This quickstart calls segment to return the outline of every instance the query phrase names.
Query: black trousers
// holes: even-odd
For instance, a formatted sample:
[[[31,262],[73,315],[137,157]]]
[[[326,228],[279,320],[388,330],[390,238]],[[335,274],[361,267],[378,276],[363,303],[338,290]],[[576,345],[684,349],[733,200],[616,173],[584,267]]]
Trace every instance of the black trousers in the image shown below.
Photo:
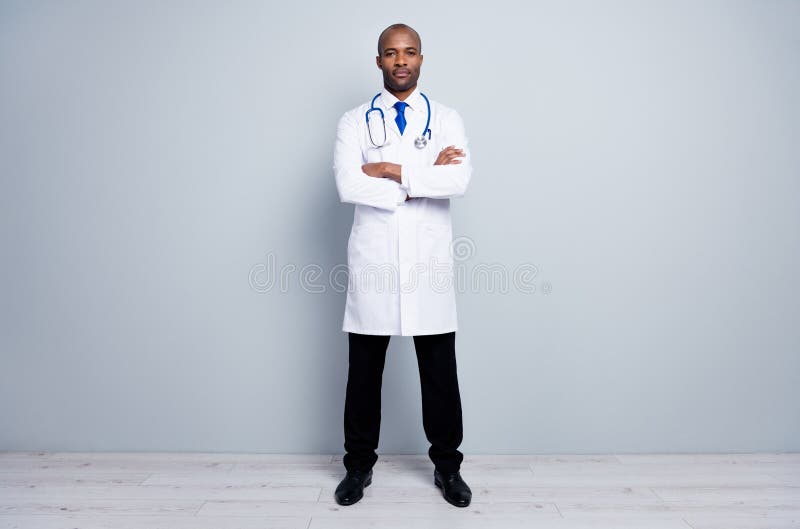
[[[462,411],[457,376],[457,367],[455,353],[455,332],[441,334],[413,336],[420,377],[422,404],[423,425],[426,436],[431,445],[428,454],[436,469],[442,472],[458,472],[464,456],[458,449],[463,437]],[[376,452],[379,443],[382,377],[390,336],[349,333],[349,364],[344,416],[345,454],[342,461],[347,471],[357,469],[370,470],[378,459]]]

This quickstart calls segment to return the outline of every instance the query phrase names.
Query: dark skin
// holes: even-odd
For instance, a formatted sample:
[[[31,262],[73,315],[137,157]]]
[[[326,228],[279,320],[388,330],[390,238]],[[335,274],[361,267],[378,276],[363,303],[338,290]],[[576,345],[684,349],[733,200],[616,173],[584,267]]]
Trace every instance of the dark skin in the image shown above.
[[[384,88],[400,100],[404,100],[416,89],[423,57],[420,52],[421,44],[416,34],[406,28],[399,28],[390,31],[385,35],[381,43],[381,55],[376,56],[376,65],[383,71]],[[389,178],[401,184],[401,177],[402,165],[388,162],[374,162],[362,165],[363,172],[372,177]],[[433,165],[461,164],[460,158],[464,157],[463,150],[452,145],[442,149]],[[408,196],[406,200],[413,198]]]

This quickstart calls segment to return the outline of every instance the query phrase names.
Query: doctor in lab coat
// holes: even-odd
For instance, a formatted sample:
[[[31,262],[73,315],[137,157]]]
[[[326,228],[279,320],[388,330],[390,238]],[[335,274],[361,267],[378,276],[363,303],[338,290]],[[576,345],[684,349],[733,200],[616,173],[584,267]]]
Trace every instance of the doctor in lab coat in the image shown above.
[[[463,455],[457,448],[462,440],[463,430],[455,358],[455,333],[457,327],[450,199],[464,196],[471,178],[472,168],[464,124],[458,112],[430,98],[430,139],[424,148],[416,148],[415,141],[425,130],[429,110],[417,84],[423,57],[418,33],[402,23],[387,27],[379,38],[376,62],[383,75],[384,86],[373,105],[384,113],[385,138],[379,113],[371,112],[369,128],[365,116],[372,99],[344,113],[338,122],[333,164],[336,187],[341,201],[355,204],[353,222],[347,248],[349,279],[342,329],[349,335],[349,367],[344,419],[345,451],[343,462],[348,474],[337,489],[336,500],[346,506],[361,499],[364,483],[370,484],[379,439],[381,378],[390,335],[413,336],[419,365],[425,434],[431,444],[429,455],[435,467],[434,480],[448,502],[461,507],[469,504],[471,492],[459,473]]]

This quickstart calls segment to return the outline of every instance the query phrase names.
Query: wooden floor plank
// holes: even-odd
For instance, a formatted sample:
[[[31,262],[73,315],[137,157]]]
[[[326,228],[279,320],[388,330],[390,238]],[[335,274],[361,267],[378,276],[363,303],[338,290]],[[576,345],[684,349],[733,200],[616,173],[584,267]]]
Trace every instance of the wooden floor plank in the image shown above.
[[[321,487],[314,487],[289,485],[247,484],[212,485],[195,487],[148,485],[150,486],[92,485],[29,485],[0,487],[0,499],[26,500],[31,501],[52,498],[73,499],[114,499],[125,500],[169,498],[183,500],[231,500],[278,501],[315,501],[320,497]]]
[[[305,516],[279,517],[224,518],[214,517],[205,518],[194,516],[144,515],[130,516],[88,515],[41,515],[31,516],[5,515],[0,517],[0,529],[307,529],[311,519]]]

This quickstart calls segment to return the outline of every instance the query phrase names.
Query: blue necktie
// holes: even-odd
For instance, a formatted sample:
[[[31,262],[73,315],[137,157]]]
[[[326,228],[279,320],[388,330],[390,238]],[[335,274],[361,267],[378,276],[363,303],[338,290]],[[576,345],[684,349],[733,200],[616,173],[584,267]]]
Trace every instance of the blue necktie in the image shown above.
[[[408,104],[402,101],[397,101],[394,105],[397,111],[397,115],[395,119],[399,130],[402,135],[406,126],[406,120],[404,115],[404,111]]]

